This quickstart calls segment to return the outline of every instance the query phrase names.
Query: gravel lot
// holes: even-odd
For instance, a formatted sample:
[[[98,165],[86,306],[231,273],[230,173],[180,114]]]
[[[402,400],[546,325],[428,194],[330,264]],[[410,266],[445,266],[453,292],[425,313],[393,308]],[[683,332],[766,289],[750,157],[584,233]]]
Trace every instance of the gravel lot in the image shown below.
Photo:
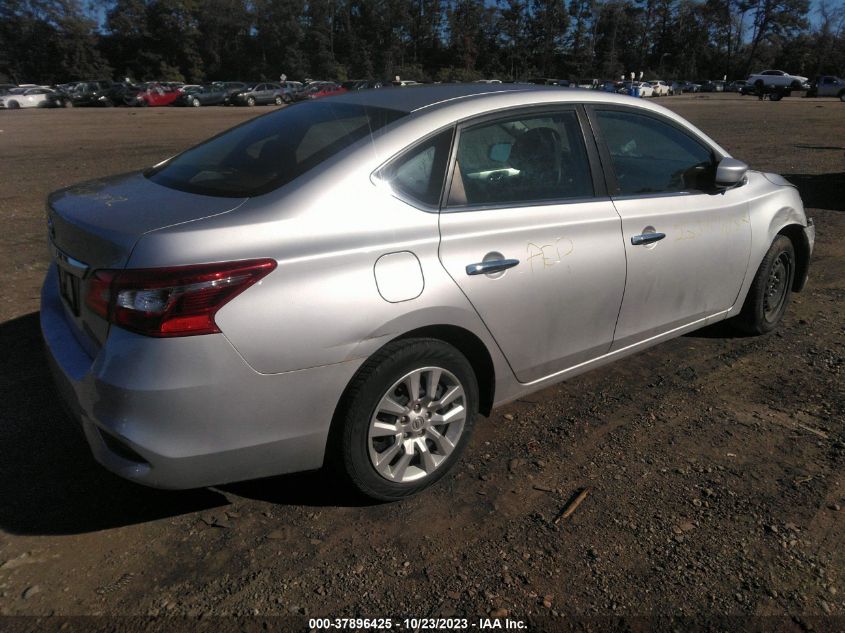
[[[398,504],[360,506],[319,473],[281,477],[203,490],[174,493],[140,488],[101,470],[60,412],[42,355],[37,318],[39,287],[47,265],[43,208],[47,192],[74,182],[146,166],[269,108],[48,110],[0,112],[0,262],[4,271],[0,289],[0,615],[287,615],[300,630],[311,616],[481,616],[506,614],[535,622],[532,630],[555,630],[576,615],[587,631],[596,616],[774,616],[783,630],[845,630],[845,146],[845,105],[836,100],[789,98],[777,103],[728,94],[665,98],[660,102],[686,117],[753,168],[780,172],[799,186],[819,233],[808,288],[795,298],[778,333],[760,338],[740,337],[724,325],[703,330],[523,399],[479,421],[470,447],[455,476],[424,495]],[[567,502],[585,486],[591,492],[570,519],[553,522]]]

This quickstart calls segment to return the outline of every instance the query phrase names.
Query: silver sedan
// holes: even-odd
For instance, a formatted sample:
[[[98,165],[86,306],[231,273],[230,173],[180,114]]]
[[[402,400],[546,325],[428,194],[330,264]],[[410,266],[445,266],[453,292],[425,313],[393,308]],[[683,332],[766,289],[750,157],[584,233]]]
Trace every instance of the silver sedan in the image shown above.
[[[432,485],[452,468],[467,444],[476,416],[531,392],[711,323],[729,319],[746,331],[762,335],[778,326],[791,295],[804,287],[815,234],[796,189],[780,176],[750,170],[685,120],[652,102],[602,93],[513,85],[454,85],[352,93],[289,107],[245,123],[142,172],[116,176],[60,190],[48,198],[48,229],[53,261],[42,289],[41,324],[59,392],[81,425],[96,459],[109,469],[138,483],[167,488],[196,487],[328,466],[362,493],[384,501],[405,497]]]

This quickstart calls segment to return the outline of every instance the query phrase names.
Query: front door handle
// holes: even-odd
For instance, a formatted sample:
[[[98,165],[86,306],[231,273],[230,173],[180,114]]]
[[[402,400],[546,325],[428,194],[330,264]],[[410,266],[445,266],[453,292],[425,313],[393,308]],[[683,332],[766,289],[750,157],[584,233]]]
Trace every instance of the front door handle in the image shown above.
[[[500,259],[498,260],[490,260],[472,264],[466,266],[466,273],[470,275],[489,274],[503,271],[519,264],[519,259]]]
[[[632,245],[645,245],[653,243],[662,240],[667,236],[663,233],[648,233],[646,234],[636,235],[631,238]]]

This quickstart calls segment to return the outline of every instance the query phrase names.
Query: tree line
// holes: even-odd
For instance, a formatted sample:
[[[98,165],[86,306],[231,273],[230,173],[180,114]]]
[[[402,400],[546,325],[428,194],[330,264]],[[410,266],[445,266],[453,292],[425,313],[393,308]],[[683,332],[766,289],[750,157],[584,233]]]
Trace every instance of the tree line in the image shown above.
[[[615,78],[632,71],[644,71],[647,78],[742,78],[762,68],[778,68],[806,76],[845,73],[845,10],[839,2],[817,6],[812,17],[808,0],[116,0],[84,7],[81,0],[1,0],[0,5],[0,82],[55,83],[87,78],[121,78],[198,82],[227,79],[275,80],[280,77],[337,79],[402,77],[426,82],[483,79],[524,80],[533,77],[576,78]]]

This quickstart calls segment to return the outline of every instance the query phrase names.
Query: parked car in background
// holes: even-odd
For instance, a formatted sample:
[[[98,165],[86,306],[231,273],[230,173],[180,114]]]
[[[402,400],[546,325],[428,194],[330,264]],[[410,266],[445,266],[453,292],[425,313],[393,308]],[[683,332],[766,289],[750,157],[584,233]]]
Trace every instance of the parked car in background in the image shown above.
[[[229,97],[233,105],[250,106],[274,104],[281,105],[285,102],[290,100],[290,97],[280,84],[276,83],[258,83],[234,93]]]
[[[328,81],[312,81],[305,86],[302,91],[295,95],[295,100],[301,101],[317,99],[328,96],[345,93],[347,90],[337,83]]]
[[[598,79],[594,78],[583,78],[577,80],[577,87],[585,89],[599,89],[603,83],[603,82]]]
[[[314,91],[309,94],[309,99],[316,99],[329,96],[332,96],[345,93],[347,90],[337,83],[333,82],[325,82],[319,89]]]
[[[76,82],[70,94],[72,105],[76,107],[111,107],[115,105],[116,94],[114,90],[114,83],[108,80],[87,80],[85,81]],[[120,103],[123,103],[122,96]]]
[[[565,87],[570,87],[570,81],[565,79],[561,79],[538,77],[533,77],[528,80],[528,83],[539,85],[545,85]]]
[[[383,82],[376,80],[349,80],[341,83],[341,85],[346,90],[350,91],[381,88],[385,85]],[[487,82],[487,80],[479,80],[479,82]],[[490,82],[499,81],[497,80],[490,80]]]
[[[601,83],[598,89],[603,92],[614,93],[620,93],[622,88],[624,87],[621,81],[610,80],[606,80]]]
[[[655,97],[668,96],[672,94],[673,90],[671,86],[666,82],[661,80],[654,80],[647,82],[652,87],[653,91]]]
[[[734,80],[725,85],[725,92],[733,92],[740,93],[743,87],[749,83],[745,80]]]
[[[808,88],[808,78],[790,74],[780,70],[766,70],[750,75],[747,79],[748,83],[754,85],[758,90],[776,88],[794,90],[800,90]]]
[[[16,84],[0,84],[0,96],[2,96],[9,93],[9,91],[14,89],[18,87]]]
[[[34,87],[32,88],[17,88],[10,90],[8,94],[0,97],[0,108],[5,109],[33,108],[42,107],[51,107],[50,96],[54,91],[48,88],[42,87]]]
[[[635,82],[628,81],[623,82],[620,91],[621,94],[626,94],[643,98],[647,98],[655,96],[653,87],[648,82],[634,81]]]
[[[845,101],[845,80],[835,76],[820,76],[812,83],[810,88],[807,92],[807,97],[838,97],[841,101]]]
[[[398,81],[392,81],[391,84],[397,87],[407,87],[421,85],[420,82],[413,80],[402,80]]]
[[[687,93],[697,93],[701,91],[701,85],[697,83],[693,82],[689,80],[682,80],[680,83],[682,88],[682,92]]]
[[[57,87],[53,87],[50,93],[46,95],[46,102],[44,107],[55,108],[60,108],[73,107],[72,101],[70,95]]]
[[[214,105],[228,105],[232,94],[243,90],[247,88],[247,84],[242,82],[215,82],[203,85],[199,90],[194,90],[185,93],[175,101],[175,105],[183,105],[196,107]]]
[[[166,85],[157,84],[153,84],[147,86],[136,94],[135,93],[133,105],[144,107],[156,107],[173,105],[183,94],[181,89]]]
[[[754,335],[776,330],[793,294],[804,287],[816,234],[796,188],[778,175],[753,171],[677,114],[650,102],[590,91],[464,84],[348,93],[259,116],[142,172],[119,175],[56,191],[46,201],[51,261],[42,287],[40,324],[58,395],[77,419],[97,462],[136,483],[165,488],[192,488],[331,466],[337,479],[378,500],[397,500],[422,491],[453,469],[469,440],[476,415],[685,333],[731,318],[737,327]]]

